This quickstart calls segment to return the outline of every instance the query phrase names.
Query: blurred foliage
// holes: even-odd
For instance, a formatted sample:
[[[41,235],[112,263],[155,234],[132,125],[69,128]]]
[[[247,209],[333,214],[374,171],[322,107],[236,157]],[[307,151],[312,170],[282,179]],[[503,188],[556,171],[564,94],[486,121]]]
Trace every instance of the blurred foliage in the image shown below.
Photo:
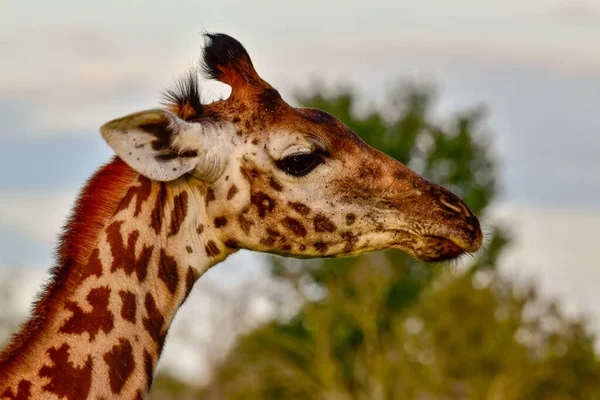
[[[421,263],[397,251],[384,251],[346,259],[297,260],[272,257],[271,268],[272,275],[295,291],[289,295],[301,299],[299,312],[291,318],[276,320],[242,337],[215,371],[212,381],[196,398],[213,399],[441,399],[552,399],[600,399],[600,368],[585,321],[571,320],[563,316],[555,305],[541,300],[534,287],[520,288],[496,271],[498,258],[510,240],[505,229],[487,224],[487,245],[461,269]],[[339,118],[371,145],[387,153],[426,177],[448,188],[464,199],[474,212],[485,220],[486,209],[498,193],[497,164],[493,156],[483,108],[478,107],[458,113],[441,122],[433,116],[435,95],[431,87],[403,85],[391,89],[383,104],[358,113],[357,95],[351,88],[328,94],[317,92],[299,96],[300,104],[325,110]]]
[[[220,396],[200,397],[210,399],[486,399],[492,400],[545,399],[600,399],[600,367],[593,351],[593,340],[581,321],[571,321],[561,316],[554,305],[541,302],[535,289],[519,290],[492,270],[483,270],[472,274],[449,275],[442,274],[422,291],[418,302],[398,312],[389,312],[386,280],[395,278],[361,260],[362,267],[354,268],[343,282],[329,282],[327,300],[308,303],[292,321],[272,323],[241,339],[218,370],[208,390]],[[352,296],[347,295],[348,286],[354,290]]]

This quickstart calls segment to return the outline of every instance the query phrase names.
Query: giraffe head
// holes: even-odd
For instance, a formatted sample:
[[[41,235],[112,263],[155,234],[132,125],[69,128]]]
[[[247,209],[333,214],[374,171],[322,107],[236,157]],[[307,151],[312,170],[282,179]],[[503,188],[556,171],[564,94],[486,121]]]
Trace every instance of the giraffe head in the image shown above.
[[[208,34],[204,53],[204,71],[208,76],[231,86],[231,95],[225,100],[203,105],[200,99],[196,73],[191,73],[173,90],[167,92],[167,108],[135,113],[106,123],[101,129],[103,136],[119,157],[137,171],[151,180],[181,182],[202,201],[190,202],[222,245],[232,251],[242,248],[297,257],[317,257],[352,255],[384,248],[398,248],[418,258],[431,261],[451,259],[463,253],[476,251],[482,245],[482,234],[478,220],[465,203],[449,191],[421,177],[399,162],[369,146],[336,118],[320,110],[292,107],[283,100],[277,91],[257,74],[247,52],[237,40],[222,34]]]

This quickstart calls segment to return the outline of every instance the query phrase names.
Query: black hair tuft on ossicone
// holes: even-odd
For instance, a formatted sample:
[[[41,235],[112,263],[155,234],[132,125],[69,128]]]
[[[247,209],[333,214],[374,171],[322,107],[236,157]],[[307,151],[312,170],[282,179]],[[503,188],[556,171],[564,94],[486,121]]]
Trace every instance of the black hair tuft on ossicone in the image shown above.
[[[221,81],[235,87],[241,78],[245,83],[256,84],[259,79],[254,69],[252,62],[248,53],[241,43],[232,37],[225,34],[217,33],[213,34],[209,33],[205,33],[206,40],[204,49],[203,60],[201,67],[207,78]]]

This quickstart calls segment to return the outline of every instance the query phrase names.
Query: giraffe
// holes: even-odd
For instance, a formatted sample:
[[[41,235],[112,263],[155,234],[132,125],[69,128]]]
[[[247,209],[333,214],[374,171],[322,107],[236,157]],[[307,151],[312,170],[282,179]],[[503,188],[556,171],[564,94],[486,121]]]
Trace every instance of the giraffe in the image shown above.
[[[231,86],[230,97],[206,105],[201,101],[197,69],[190,72],[165,94],[164,107],[133,113],[106,123],[99,130],[116,156],[96,172],[82,189],[61,238],[51,278],[38,297],[31,316],[0,355],[0,399],[143,399],[150,392],[154,372],[171,322],[197,280],[204,272],[241,248],[293,257],[323,257],[346,256],[392,247],[427,261],[449,260],[479,249],[483,239],[478,219],[458,197],[368,145],[334,117],[317,109],[291,107],[278,92],[258,75],[246,50],[235,38],[222,34],[206,34],[202,70],[207,77]]]

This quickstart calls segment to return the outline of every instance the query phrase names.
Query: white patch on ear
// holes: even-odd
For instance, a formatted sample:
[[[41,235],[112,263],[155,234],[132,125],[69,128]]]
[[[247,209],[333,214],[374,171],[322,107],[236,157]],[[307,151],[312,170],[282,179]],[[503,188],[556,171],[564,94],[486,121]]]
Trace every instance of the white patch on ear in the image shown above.
[[[204,129],[202,123],[188,123],[168,111],[157,109],[132,114],[108,122],[100,128],[103,137],[115,152],[124,162],[143,175],[153,180],[160,181],[172,181],[195,169],[203,157],[201,149],[201,142]]]

